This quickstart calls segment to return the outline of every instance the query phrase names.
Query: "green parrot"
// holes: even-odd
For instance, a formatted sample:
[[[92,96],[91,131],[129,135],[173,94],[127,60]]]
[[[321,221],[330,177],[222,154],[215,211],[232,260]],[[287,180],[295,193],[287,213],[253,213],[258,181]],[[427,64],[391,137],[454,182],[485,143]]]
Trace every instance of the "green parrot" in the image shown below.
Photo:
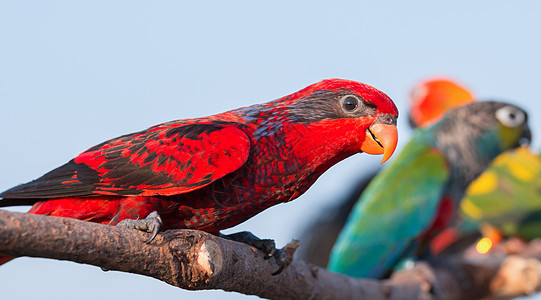
[[[430,241],[455,220],[456,213],[468,185],[479,176],[494,158],[504,151],[518,147],[521,139],[530,139],[530,132],[527,123],[527,114],[521,109],[510,104],[498,102],[477,102],[460,107],[450,111],[438,122],[428,128],[416,130],[411,140],[391,164],[374,178],[354,207],[331,253],[328,268],[333,271],[357,277],[382,278],[389,275],[395,265],[404,259],[412,257],[421,257],[426,254]]]
[[[475,220],[479,222],[487,222],[498,225],[505,235],[516,235],[530,239],[540,237],[541,233],[541,155],[532,153],[528,148],[523,147],[504,153],[495,159],[491,164],[490,168],[468,187],[465,198],[462,203],[461,210],[466,220]],[[494,201],[499,198],[506,199],[513,199],[513,201]],[[514,164],[509,164],[510,160]]]
[[[481,254],[489,251],[491,247],[501,241],[504,236],[517,236],[527,239],[541,237],[541,155],[533,153],[526,146],[515,150],[508,151],[496,157],[484,173],[469,186],[461,203],[459,211],[460,220],[456,227],[447,229],[435,238],[431,244],[432,253],[436,254],[445,250],[451,252],[470,245],[469,237],[477,237],[480,231],[484,237],[477,242],[477,249]],[[409,120],[412,128],[426,127],[435,122],[450,109],[475,101],[474,94],[461,84],[449,78],[434,77],[417,84],[411,93],[410,102]],[[454,246],[447,249],[450,244]]]
[[[516,236],[527,239],[531,239],[541,237],[541,155],[533,153],[525,146],[503,153],[494,159],[489,166],[467,189],[460,207],[460,221],[456,228],[450,228],[435,238],[431,246],[432,250],[437,253],[442,251],[450,244],[462,237],[474,234],[479,230],[484,237],[477,243],[477,250],[481,253],[488,252],[493,245],[501,241],[504,236]]]

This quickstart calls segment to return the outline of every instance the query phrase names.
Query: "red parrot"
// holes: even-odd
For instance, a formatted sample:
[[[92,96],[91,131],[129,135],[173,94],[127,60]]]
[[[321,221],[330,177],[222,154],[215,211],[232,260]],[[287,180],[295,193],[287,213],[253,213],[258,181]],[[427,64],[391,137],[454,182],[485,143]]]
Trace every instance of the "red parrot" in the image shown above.
[[[409,121],[412,128],[421,127],[427,127],[439,121],[450,108],[464,105],[475,101],[472,93],[457,83],[449,79],[443,78],[432,78],[417,84],[412,91],[410,97],[411,102],[410,107]]]
[[[220,230],[234,226],[252,217],[270,206],[293,200],[305,192],[323,172],[340,161],[356,153],[383,154],[383,163],[392,155],[397,143],[396,121],[399,113],[391,99],[381,91],[362,83],[339,79],[329,79],[309,86],[297,92],[274,101],[237,109],[207,117],[171,121],[106,141],[87,150],[70,161],[35,180],[12,188],[0,194],[0,206],[23,205],[34,204],[28,213],[72,218],[105,224],[131,223],[130,219],[142,219],[156,211],[163,224],[163,229],[191,228],[218,234]],[[147,223],[132,226],[146,230]],[[154,234],[151,239],[159,229],[151,228]]]

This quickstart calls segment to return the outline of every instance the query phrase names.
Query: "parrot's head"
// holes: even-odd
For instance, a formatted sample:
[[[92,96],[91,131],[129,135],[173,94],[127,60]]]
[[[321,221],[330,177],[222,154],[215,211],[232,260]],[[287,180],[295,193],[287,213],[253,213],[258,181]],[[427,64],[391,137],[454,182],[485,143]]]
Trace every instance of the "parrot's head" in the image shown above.
[[[389,159],[396,148],[398,137],[396,125],[398,115],[398,111],[394,103],[387,95],[371,86],[351,80],[335,79],[327,79],[309,86],[298,92],[283,98],[289,120],[297,124],[304,124],[305,129],[305,135],[309,135],[311,143],[307,143],[305,147],[323,147],[343,150],[341,155],[363,152],[370,154],[383,154],[382,163]],[[329,148],[329,152],[335,151]]]
[[[425,130],[429,131],[435,128],[436,142],[439,148],[444,150],[449,158],[459,165],[466,166],[471,170],[470,175],[474,177],[479,175],[488,165],[490,161],[503,152],[515,148],[524,143],[530,143],[531,135],[528,123],[527,113],[519,107],[507,103],[486,101],[488,102],[475,102],[449,111],[441,121]]]
[[[410,102],[409,123],[412,128],[421,127],[426,127],[437,122],[444,116],[445,112],[456,107],[470,103],[474,101],[474,96],[464,87],[452,80],[443,78],[436,78],[426,80],[416,85],[410,94]]]

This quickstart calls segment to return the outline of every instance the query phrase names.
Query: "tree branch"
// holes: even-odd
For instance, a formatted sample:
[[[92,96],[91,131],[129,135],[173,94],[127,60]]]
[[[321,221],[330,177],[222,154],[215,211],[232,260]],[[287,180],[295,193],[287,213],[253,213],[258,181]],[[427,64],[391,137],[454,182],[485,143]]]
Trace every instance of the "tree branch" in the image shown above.
[[[52,258],[94,265],[110,270],[116,270],[150,276],[180,288],[194,290],[219,289],[274,299],[475,299],[491,293],[503,296],[522,294],[540,290],[541,267],[538,260],[519,257],[492,256],[475,261],[465,259],[461,257],[449,257],[434,263],[419,263],[411,270],[396,273],[391,279],[382,281],[350,278],[294,259],[281,274],[274,276],[270,274],[278,268],[273,260],[263,260],[263,253],[245,244],[229,241],[201,231],[193,230],[170,230],[158,235],[151,244],[143,243],[148,234],[132,230],[71,219],[17,213],[0,210],[0,251],[2,255]],[[541,257],[541,243],[533,241],[525,251],[528,257]],[[294,252],[294,247],[286,250]]]

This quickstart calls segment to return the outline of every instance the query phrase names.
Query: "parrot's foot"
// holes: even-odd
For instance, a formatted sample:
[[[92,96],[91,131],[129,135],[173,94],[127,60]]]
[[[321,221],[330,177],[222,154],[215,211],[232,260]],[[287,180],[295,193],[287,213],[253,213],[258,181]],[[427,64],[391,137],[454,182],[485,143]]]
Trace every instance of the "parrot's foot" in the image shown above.
[[[276,271],[272,273],[273,276],[279,274],[283,271],[287,264],[287,257],[285,253],[281,250],[276,248],[275,241],[271,239],[261,239],[249,232],[244,231],[236,233],[227,235],[221,234],[220,236],[223,238],[247,244],[256,248],[262,251],[265,255],[264,259],[269,259],[274,257],[279,267]]]
[[[163,224],[161,219],[159,215],[156,211],[152,211],[145,219],[136,220],[132,219],[127,219],[123,220],[117,224],[117,226],[125,228],[135,229],[147,232],[151,232],[152,234],[149,239],[145,242],[148,244],[154,239],[160,230]]]

